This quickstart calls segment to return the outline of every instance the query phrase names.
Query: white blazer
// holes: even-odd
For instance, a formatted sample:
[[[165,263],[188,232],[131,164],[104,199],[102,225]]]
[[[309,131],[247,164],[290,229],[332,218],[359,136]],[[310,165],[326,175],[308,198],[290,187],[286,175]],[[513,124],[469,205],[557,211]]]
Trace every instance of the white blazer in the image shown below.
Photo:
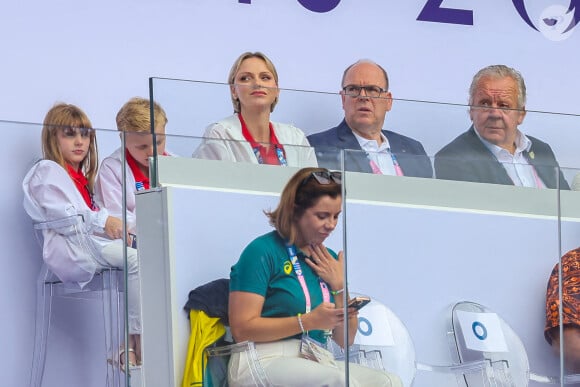
[[[119,148],[102,161],[95,184],[95,200],[99,207],[107,209],[111,215],[122,219],[122,191],[123,187],[122,178],[123,169],[122,162],[122,148]],[[126,176],[125,186],[127,187],[126,196],[127,230],[134,233],[136,226],[136,217],[135,212],[136,206],[135,202],[136,182],[133,174],[127,162],[125,160]]]
[[[104,228],[108,215],[106,210],[93,211],[88,207],[67,171],[58,164],[49,160],[41,160],[32,167],[23,180],[24,199],[23,204],[25,210],[35,223],[58,220],[73,216],[78,216],[76,224],[66,224],[61,227],[43,229],[43,258],[50,270],[64,282],[79,282],[81,286],[91,280],[98,266],[95,255],[100,255],[102,248],[113,241],[105,237]]]
[[[258,162],[250,143],[246,141],[243,135],[240,120],[236,114],[208,126],[205,131],[204,136],[201,143],[193,153],[192,157],[197,158],[217,160],[223,160],[235,162],[246,162],[257,164]],[[297,167],[314,167],[318,166],[314,150],[310,145],[304,133],[299,129],[292,125],[272,122],[273,128],[276,136],[280,144],[284,146],[288,166]]]

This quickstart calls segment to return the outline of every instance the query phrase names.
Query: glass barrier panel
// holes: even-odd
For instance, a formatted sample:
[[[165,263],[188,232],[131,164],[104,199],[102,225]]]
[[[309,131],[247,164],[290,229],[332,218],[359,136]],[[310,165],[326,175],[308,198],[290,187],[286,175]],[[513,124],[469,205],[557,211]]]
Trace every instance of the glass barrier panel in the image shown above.
[[[273,244],[266,252],[254,252],[264,257],[257,262],[272,260],[283,279],[292,274],[291,261],[283,241],[273,229],[265,212],[277,209],[280,193],[297,168],[272,166],[177,157],[158,157],[161,189],[137,193],[139,247],[142,270],[143,295],[144,345],[147,362],[153,360],[158,367],[154,370],[144,367],[147,380],[170,380],[178,385],[183,377],[195,382],[195,372],[190,372],[191,360],[187,355],[199,340],[189,341],[192,325],[198,317],[195,311],[201,308],[197,295],[202,294],[201,299],[213,298],[210,306],[227,310],[227,306],[217,293],[206,294],[202,285],[217,286],[214,281],[223,278],[229,278],[231,268],[239,260],[247,246],[253,241],[253,249],[259,249],[260,244]],[[338,223],[328,241],[328,247],[341,246],[342,222]],[[292,336],[301,334],[296,313],[291,312],[296,330]],[[299,282],[290,276],[290,287],[300,291]],[[167,352],[173,361],[169,364],[160,358],[167,358]],[[260,353],[262,344],[259,339],[255,346]],[[159,316],[159,310],[168,310],[167,315]],[[235,351],[230,356],[247,356]],[[157,350],[152,354],[147,350],[152,347]],[[207,312],[215,317],[215,310]],[[301,258],[303,266],[308,264]],[[292,147],[284,147],[290,152]],[[225,288],[225,296],[230,288]],[[281,312],[287,317],[289,312]]]
[[[431,386],[494,382],[536,385],[543,380],[561,381],[558,357],[553,357],[539,327],[544,325],[543,312],[547,277],[560,256],[573,247],[578,213],[575,194],[566,188],[574,183],[574,168],[559,168],[577,163],[572,147],[577,116],[527,111],[519,128],[533,143],[521,156],[497,163],[492,146],[485,145],[469,120],[482,109],[461,105],[393,99],[383,125],[389,143],[378,151],[362,151],[351,130],[348,146],[341,142],[338,131],[350,128],[341,122],[346,113],[341,94],[280,89],[280,97],[270,121],[292,124],[308,136],[310,146],[282,144],[291,167],[310,165],[306,163],[290,163],[290,153],[314,154],[317,165],[343,172],[344,206],[339,228],[333,232],[327,243],[336,251],[344,250],[349,295],[368,295],[374,300],[360,311],[356,343],[344,358],[363,364],[382,364],[386,371],[397,373],[409,384]],[[167,111],[167,148],[173,157],[158,157],[160,191],[151,193],[162,205],[140,193],[147,212],[154,212],[162,224],[152,214],[144,227],[154,229],[145,238],[151,265],[155,254],[168,257],[169,271],[164,284],[172,289],[172,316],[167,318],[167,328],[178,322],[179,330],[169,329],[174,344],[165,345],[178,361],[171,375],[183,375],[187,316],[180,311],[190,290],[220,276],[226,278],[246,244],[269,227],[260,212],[277,204],[278,195],[297,168],[278,168],[266,165],[256,166],[261,155],[241,136],[241,129],[232,137],[223,135],[223,120],[241,125],[237,116],[227,118],[233,111],[230,86],[226,84],[152,78],[153,97]],[[462,360],[454,336],[464,331],[453,325],[453,306],[462,301],[470,301],[469,307],[458,308],[457,324],[468,315],[490,319],[497,332],[505,332],[508,351],[472,351]],[[391,345],[370,346],[367,325],[361,325],[371,312],[388,321],[388,330],[405,339],[406,355],[398,359],[416,358],[416,367],[395,362]],[[211,222],[242,224],[247,237],[230,245],[231,232],[210,237]],[[525,361],[511,357],[511,344],[521,342],[525,350]],[[242,195],[226,206],[227,219],[219,221],[226,196]],[[147,287],[166,267],[152,265]],[[163,280],[147,291],[147,297],[159,298]],[[339,141],[318,133],[334,127]],[[188,102],[201,100],[210,101],[201,108],[190,107]],[[207,257],[201,262],[194,258],[184,270],[179,267],[189,257]],[[201,219],[193,232],[186,220]],[[206,198],[187,197],[196,191],[205,192]],[[261,215],[249,215],[246,204]],[[475,141],[479,141],[477,151],[468,151]],[[230,249],[224,264],[222,249]],[[144,305],[156,317],[156,307]],[[181,240],[175,238],[175,232],[185,233]],[[201,256],[197,251],[198,244],[203,247]],[[482,335],[478,327],[470,332]],[[273,162],[280,156],[272,152]],[[177,218],[184,224],[174,226]]]
[[[122,179],[127,176],[125,154],[125,133],[117,130],[107,130],[101,129],[96,132],[99,154],[99,170],[93,187],[94,201],[101,211],[106,211],[107,216],[103,234],[100,235],[104,240],[101,251],[102,261],[117,271],[113,276],[103,278],[112,290],[104,293],[102,298],[112,305],[110,314],[105,311],[105,315],[109,320],[108,325],[115,329],[113,336],[114,345],[107,349],[111,354],[107,361],[109,367],[114,367],[116,374],[112,377],[107,376],[107,383],[119,383],[124,386],[141,386],[141,371],[140,364],[142,356],[140,345],[134,334],[139,328],[141,319],[139,311],[139,289],[133,285],[139,281],[139,267],[137,253],[131,246],[133,238],[129,235],[136,235],[134,192],[127,184],[128,179]],[[130,212],[128,206],[134,208]]]
[[[18,295],[18,304],[29,305],[28,316],[19,318],[17,305],[6,305],[5,309],[13,310],[14,321],[29,322],[20,325],[31,342],[23,341],[19,328],[7,329],[20,344],[13,348],[25,348],[26,359],[13,352],[20,365],[27,365],[22,382],[8,383],[16,385],[71,385],[100,386],[110,384],[128,386],[128,377],[119,370],[120,348],[124,347],[124,317],[122,297],[124,293],[122,245],[118,244],[113,258],[103,252],[110,243],[100,222],[101,206],[95,197],[93,184],[97,174],[98,152],[87,156],[97,140],[100,147],[94,147],[94,151],[109,152],[112,142],[119,143],[118,132],[101,129],[91,131],[84,128],[61,127],[26,123],[0,122],[0,126],[5,133],[18,133],[18,136],[7,136],[5,143],[10,151],[4,152],[5,178],[12,188],[3,195],[3,212],[11,228],[2,234],[10,237],[2,243],[12,257],[17,251],[19,259],[12,264],[24,263],[27,267],[10,266],[22,273],[30,273],[28,281],[18,280],[18,284],[12,284],[10,279],[5,281],[7,288]],[[77,163],[85,168],[75,174],[61,165],[57,155],[61,155],[65,166]],[[42,149],[43,133],[50,139],[46,144],[47,156],[43,159]],[[123,228],[120,219],[116,227]]]
[[[545,289],[545,277],[559,251],[559,191],[554,189],[539,190],[523,187],[372,174],[346,173],[346,232],[345,240],[349,287],[379,300],[390,308],[405,325],[415,347],[417,367],[414,384],[419,386],[470,385],[492,385],[499,382],[517,386],[527,383],[530,370],[557,376],[557,368],[545,369],[546,359],[552,356],[537,328],[545,322],[539,311]],[[452,307],[461,301],[482,306],[461,309],[455,328],[451,325]],[[410,384],[413,374],[392,368],[390,372],[398,373]],[[394,342],[384,346],[385,351],[395,350],[399,343],[394,336]],[[458,364],[471,365],[469,369],[457,369]],[[550,176],[556,179],[560,171],[554,170]],[[444,332],[453,332],[453,341]],[[345,154],[345,159],[358,156]],[[492,346],[483,348],[482,341]],[[467,352],[458,352],[462,345]]]
[[[551,361],[560,361],[561,371],[559,375],[564,385],[577,385],[580,381],[580,363],[578,347],[578,340],[580,329],[580,321],[578,321],[578,306],[580,298],[578,292],[578,276],[580,268],[578,245],[579,226],[580,216],[570,216],[570,207],[578,202],[579,196],[577,182],[580,171],[576,168],[564,168],[562,172],[568,177],[572,191],[562,192],[561,203],[562,218],[561,223],[561,246],[559,254],[560,260],[553,258],[553,268],[545,274],[546,291],[545,318],[545,329],[544,334],[546,342],[551,347],[551,351],[554,355]]]

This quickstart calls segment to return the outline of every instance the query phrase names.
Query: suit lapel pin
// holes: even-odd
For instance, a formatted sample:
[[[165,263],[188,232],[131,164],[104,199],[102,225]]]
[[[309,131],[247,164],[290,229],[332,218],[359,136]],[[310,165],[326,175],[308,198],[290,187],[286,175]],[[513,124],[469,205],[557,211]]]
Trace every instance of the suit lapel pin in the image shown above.
[[[530,152],[529,153],[529,157],[532,159],[536,158],[535,157],[535,153],[532,151]]]

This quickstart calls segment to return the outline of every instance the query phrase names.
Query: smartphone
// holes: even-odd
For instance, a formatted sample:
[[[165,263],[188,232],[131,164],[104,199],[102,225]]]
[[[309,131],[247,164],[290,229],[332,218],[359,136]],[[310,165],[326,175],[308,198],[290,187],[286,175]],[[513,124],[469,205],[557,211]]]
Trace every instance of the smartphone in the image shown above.
[[[352,307],[356,309],[357,310],[359,310],[370,302],[372,300],[368,297],[364,296],[359,296],[355,297],[349,301],[348,307]]]

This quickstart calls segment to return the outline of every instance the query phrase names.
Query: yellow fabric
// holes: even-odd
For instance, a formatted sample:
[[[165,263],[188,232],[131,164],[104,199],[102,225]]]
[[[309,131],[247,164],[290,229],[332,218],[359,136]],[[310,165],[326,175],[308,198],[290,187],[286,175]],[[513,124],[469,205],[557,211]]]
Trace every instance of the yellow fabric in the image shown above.
[[[206,347],[212,344],[225,334],[225,328],[218,318],[209,317],[205,312],[196,310],[190,310],[190,322],[191,330],[184,373],[182,381],[182,387],[201,386],[203,375],[203,365],[207,363],[207,356],[204,351]]]

